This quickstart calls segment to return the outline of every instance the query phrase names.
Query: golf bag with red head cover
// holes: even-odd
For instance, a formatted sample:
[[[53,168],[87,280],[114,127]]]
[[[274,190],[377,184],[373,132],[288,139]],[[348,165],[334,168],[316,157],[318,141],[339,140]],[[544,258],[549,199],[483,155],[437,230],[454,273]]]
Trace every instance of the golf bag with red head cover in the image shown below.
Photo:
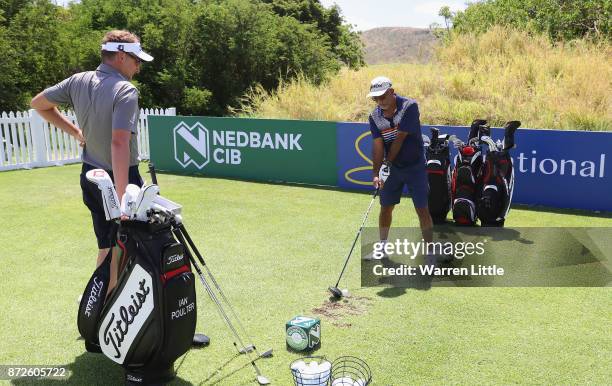
[[[508,151],[514,147],[514,134],[516,130],[520,125],[520,121],[510,121],[505,124],[504,142],[494,143],[490,137],[482,137],[483,141],[488,145],[488,150],[484,157],[482,173],[483,174],[481,195],[478,201],[477,212],[479,218],[482,226],[503,226],[511,204],[514,186],[514,177],[513,162]]]
[[[194,275],[183,245],[176,240],[169,221],[156,223],[139,221],[122,221],[118,231],[117,243],[122,251],[117,285],[104,303],[107,285],[101,286],[98,280],[91,280],[85,291],[79,312],[79,330],[85,339],[87,348],[98,347],[111,360],[123,366],[126,372],[126,382],[133,384],[146,384],[166,382],[175,376],[174,361],[191,347],[196,325],[196,299]],[[87,302],[92,292],[97,301],[87,309]],[[87,310],[93,318],[87,318],[85,314]]]
[[[472,122],[469,135],[468,144],[461,143],[458,147],[458,153],[455,157],[454,162],[454,167],[451,180],[451,193],[453,218],[458,225],[475,225],[477,218],[476,204],[478,199],[481,185],[481,174],[482,162],[481,151],[479,141],[479,135],[480,129],[486,125],[486,121],[477,119]]]
[[[428,139],[425,153],[426,159],[426,169],[428,178],[429,186],[428,206],[433,222],[437,224],[445,222],[448,213],[451,207],[451,171],[450,152],[447,134],[440,135],[438,128],[431,128],[431,139]]]

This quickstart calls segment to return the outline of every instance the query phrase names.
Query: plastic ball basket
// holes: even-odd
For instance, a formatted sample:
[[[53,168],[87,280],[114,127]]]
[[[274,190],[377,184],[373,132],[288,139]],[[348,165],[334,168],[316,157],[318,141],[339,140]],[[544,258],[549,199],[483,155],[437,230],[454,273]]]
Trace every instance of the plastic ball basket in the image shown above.
[[[330,382],[330,386],[366,386],[370,384],[372,380],[372,375],[369,367],[366,362],[358,358],[350,356],[342,356],[333,361],[332,368],[332,373]]]
[[[310,356],[306,357],[300,358],[291,363],[290,367],[295,386],[328,386],[331,378],[331,372],[332,364],[325,357],[317,356]]]

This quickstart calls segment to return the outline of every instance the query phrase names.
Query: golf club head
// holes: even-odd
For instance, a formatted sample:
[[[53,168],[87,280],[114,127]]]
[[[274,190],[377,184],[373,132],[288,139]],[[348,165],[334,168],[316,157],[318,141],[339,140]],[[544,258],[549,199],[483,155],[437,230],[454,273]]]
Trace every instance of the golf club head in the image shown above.
[[[269,379],[262,375],[258,375],[257,378],[257,382],[261,385],[265,385],[270,384],[270,383]]]
[[[515,147],[514,136],[516,130],[520,127],[521,123],[520,121],[508,121],[504,126],[504,143],[503,147],[505,151]]]
[[[182,206],[160,195],[156,195],[158,196],[155,196],[153,202],[164,208],[170,212],[175,215],[177,215],[181,214],[181,212]]]
[[[121,201],[121,212],[129,217],[131,217],[133,213],[135,202],[140,191],[140,189],[137,185],[131,184],[126,185],[126,189]]]
[[[470,132],[468,137],[468,141],[479,136],[479,132],[480,128],[482,125],[486,125],[487,121],[488,120],[482,119],[475,119],[471,124],[470,128]]]
[[[490,153],[491,152],[493,152],[497,150],[497,147],[495,143],[491,137],[487,136],[482,136],[480,139],[480,140],[488,145]]]
[[[343,296],[342,292],[339,288],[330,286],[328,289],[329,291],[335,299],[341,299]]]
[[[423,134],[422,135],[422,136],[424,147],[429,147],[431,143],[431,141],[429,137]]]
[[[86,178],[91,182],[97,185],[97,186],[101,192],[102,196],[103,205],[105,213],[105,217],[107,221],[113,220],[118,218],[121,216],[121,212],[119,200],[112,180],[106,171],[102,169],[94,169],[86,172]]]
[[[245,354],[254,351],[255,348],[254,345],[250,344],[248,345],[240,349],[239,348],[239,353],[241,354]]]
[[[268,358],[273,356],[273,349],[268,349],[270,350],[265,351],[259,355],[261,356],[259,357]]]
[[[439,129],[434,127],[433,127],[430,129],[431,133],[431,142],[434,146],[438,141],[439,133]]]
[[[139,221],[147,221],[147,211],[149,211],[154,201],[155,197],[159,191],[159,187],[156,185],[146,185],[141,188],[138,196],[135,203],[135,219]]]

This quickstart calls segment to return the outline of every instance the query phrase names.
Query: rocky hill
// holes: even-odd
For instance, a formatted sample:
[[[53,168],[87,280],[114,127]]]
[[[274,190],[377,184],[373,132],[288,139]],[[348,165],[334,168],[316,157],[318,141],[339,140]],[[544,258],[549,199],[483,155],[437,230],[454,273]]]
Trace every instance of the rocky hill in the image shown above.
[[[365,46],[365,57],[366,63],[370,65],[374,64],[412,62],[424,63],[428,62],[432,55],[435,38],[430,29],[406,27],[381,27],[362,32],[361,38]]]

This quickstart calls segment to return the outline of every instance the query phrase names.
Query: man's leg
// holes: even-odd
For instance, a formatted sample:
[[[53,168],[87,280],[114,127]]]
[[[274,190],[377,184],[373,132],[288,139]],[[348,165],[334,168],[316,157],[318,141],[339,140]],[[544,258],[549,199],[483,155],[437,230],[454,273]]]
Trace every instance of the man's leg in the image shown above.
[[[390,205],[388,206],[381,206],[379,217],[379,230],[380,240],[387,241],[389,232],[392,221],[392,213],[395,205]]]
[[[418,216],[421,230],[423,239],[426,242],[433,242],[433,223],[428,207],[423,207],[421,208],[415,208],[416,212]]]

